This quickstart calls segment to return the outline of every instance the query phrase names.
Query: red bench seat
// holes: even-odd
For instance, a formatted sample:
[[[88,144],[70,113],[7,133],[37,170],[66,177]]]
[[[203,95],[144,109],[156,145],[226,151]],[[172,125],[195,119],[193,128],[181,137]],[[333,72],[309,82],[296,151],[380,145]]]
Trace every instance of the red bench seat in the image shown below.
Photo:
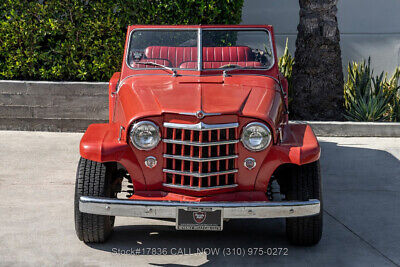
[[[234,46],[232,47],[203,47],[203,68],[218,68],[224,65],[230,64],[234,64],[242,66],[261,66],[260,62],[254,60],[250,48],[246,46]],[[145,49],[145,58],[140,61],[151,61],[159,63],[163,62],[164,65],[176,68],[197,68],[197,47],[179,47],[157,46],[150,46]],[[135,67],[141,67],[138,63]]]

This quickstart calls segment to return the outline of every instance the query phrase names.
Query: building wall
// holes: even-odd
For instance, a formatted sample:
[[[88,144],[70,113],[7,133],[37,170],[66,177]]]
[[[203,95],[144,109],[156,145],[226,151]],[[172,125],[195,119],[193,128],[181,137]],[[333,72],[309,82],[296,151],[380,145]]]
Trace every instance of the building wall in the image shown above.
[[[339,0],[338,7],[338,15],[339,29],[341,33],[342,63],[345,71],[349,61],[359,61],[366,59],[370,56],[372,65],[376,75],[384,70],[392,74],[396,66],[400,66],[400,0]],[[243,9],[242,20],[242,24],[270,24],[274,26],[278,51],[279,55],[282,54],[286,38],[288,38],[290,51],[294,54],[299,16],[299,5],[298,0],[245,0]]]

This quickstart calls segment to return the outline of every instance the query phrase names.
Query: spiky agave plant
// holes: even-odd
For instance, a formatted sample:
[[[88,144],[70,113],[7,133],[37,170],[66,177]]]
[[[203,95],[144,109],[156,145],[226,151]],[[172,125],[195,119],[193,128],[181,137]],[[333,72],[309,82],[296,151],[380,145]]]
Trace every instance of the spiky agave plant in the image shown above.
[[[364,61],[360,63],[349,63],[348,70],[348,79],[345,85],[344,91],[346,114],[343,115],[348,119],[355,121],[383,121],[389,119],[389,105],[393,98],[393,92],[388,89],[384,81],[384,72],[374,78],[370,66],[370,57],[367,64],[364,59]]]
[[[393,96],[392,100],[389,105],[389,110],[390,120],[396,122],[400,122],[400,87],[399,83],[400,75],[400,67],[397,67],[392,77],[387,82],[386,75],[384,82],[387,89],[389,91],[393,94]]]

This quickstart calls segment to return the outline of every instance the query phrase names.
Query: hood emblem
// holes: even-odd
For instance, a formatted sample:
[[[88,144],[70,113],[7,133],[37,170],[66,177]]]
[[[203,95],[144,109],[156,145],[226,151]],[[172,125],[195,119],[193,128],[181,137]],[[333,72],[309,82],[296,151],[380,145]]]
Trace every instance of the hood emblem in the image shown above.
[[[201,110],[200,110],[195,113],[184,112],[178,113],[182,115],[187,115],[196,116],[196,118],[201,119],[202,119],[207,116],[214,116],[221,115],[221,113],[206,113]]]
[[[201,110],[196,112],[196,116],[199,120],[200,119],[204,118],[205,115]]]

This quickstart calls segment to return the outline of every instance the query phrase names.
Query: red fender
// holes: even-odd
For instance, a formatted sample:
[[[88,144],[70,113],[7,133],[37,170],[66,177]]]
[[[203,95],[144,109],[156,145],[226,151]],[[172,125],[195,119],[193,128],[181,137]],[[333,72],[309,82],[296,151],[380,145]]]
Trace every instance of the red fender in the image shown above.
[[[86,131],[81,140],[80,145],[80,155],[84,158],[98,162],[118,162],[124,166],[132,178],[132,182],[134,186],[135,190],[146,190],[146,183],[140,166],[138,161],[131,148],[124,139],[119,141],[119,128],[117,124],[91,124]]]
[[[303,124],[289,124],[283,128],[283,142],[273,146],[264,160],[256,179],[255,190],[267,191],[269,180],[274,171],[282,164],[290,163],[298,165],[301,165],[313,162],[319,159],[321,150],[317,139],[309,125]]]

